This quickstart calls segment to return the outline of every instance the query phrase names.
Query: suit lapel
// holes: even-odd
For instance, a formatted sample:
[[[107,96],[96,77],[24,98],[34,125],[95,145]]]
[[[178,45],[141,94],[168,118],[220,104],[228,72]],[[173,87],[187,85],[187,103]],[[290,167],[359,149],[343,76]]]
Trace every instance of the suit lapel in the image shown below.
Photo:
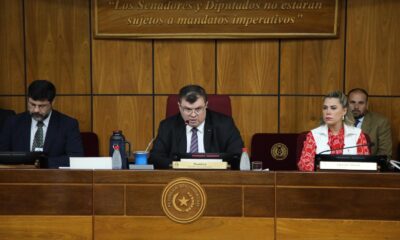
[[[183,120],[181,116],[179,114],[178,118],[177,123],[175,126],[175,131],[177,135],[176,141],[176,146],[178,146],[178,152],[183,153],[185,153],[187,149],[186,134],[186,125]]]
[[[370,132],[371,124],[371,119],[370,114],[366,113],[364,117],[364,120],[363,120],[361,128],[363,132],[368,133],[366,132]]]
[[[59,122],[59,116],[55,110],[53,110],[51,115],[50,117],[49,126],[48,126],[45,138],[44,147],[44,152],[50,152],[47,150],[49,150],[57,135],[57,131],[59,127],[58,128]]]
[[[29,152],[31,151],[30,147],[31,137],[31,128],[32,120],[30,114],[27,112],[23,119],[23,123],[21,129],[20,128],[22,138],[24,151]]]
[[[204,131],[204,144],[205,152],[214,152],[211,148],[212,135],[213,127],[210,116],[210,112],[208,111],[207,110]]]

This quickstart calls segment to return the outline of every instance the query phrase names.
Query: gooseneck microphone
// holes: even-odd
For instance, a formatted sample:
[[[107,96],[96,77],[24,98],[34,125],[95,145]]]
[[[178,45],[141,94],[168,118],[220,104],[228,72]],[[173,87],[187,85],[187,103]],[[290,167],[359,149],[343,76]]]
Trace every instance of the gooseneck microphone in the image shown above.
[[[335,151],[348,149],[362,147],[366,146],[371,147],[373,147],[375,144],[373,142],[369,142],[371,143],[357,145],[346,147],[334,149],[331,149],[325,150],[317,154],[322,154],[328,152],[335,152]]]

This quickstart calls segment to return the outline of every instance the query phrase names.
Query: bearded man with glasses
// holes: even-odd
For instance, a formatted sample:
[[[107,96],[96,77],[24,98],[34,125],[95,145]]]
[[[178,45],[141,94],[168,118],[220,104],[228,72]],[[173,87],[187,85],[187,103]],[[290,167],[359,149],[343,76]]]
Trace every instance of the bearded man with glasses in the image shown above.
[[[158,130],[158,134],[154,142],[153,147],[150,153],[150,162],[154,164],[156,168],[169,168],[173,160],[174,154],[181,153],[225,153],[240,154],[243,147],[243,142],[239,131],[231,117],[206,109],[208,104],[206,91],[200,86],[196,85],[189,85],[180,89],[178,105],[180,113],[161,121]]]
[[[7,119],[0,135],[0,151],[33,152],[44,152],[48,157],[48,168],[57,168],[61,166],[69,166],[69,157],[82,157],[84,153],[80,134],[78,121],[53,109],[53,105],[56,94],[56,88],[52,83],[46,80],[35,80],[30,85],[28,89],[28,111],[16,115]]]

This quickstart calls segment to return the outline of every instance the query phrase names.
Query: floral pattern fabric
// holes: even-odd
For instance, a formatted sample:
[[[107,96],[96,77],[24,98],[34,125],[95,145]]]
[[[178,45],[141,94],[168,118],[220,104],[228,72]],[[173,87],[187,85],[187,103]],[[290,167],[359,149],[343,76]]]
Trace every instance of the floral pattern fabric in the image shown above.
[[[309,132],[304,143],[301,156],[298,165],[299,170],[304,171],[314,171],[314,165],[316,150],[316,143],[314,138],[311,132]],[[344,128],[342,128],[337,135],[332,134],[332,132],[328,129],[328,144],[331,149],[338,149],[340,150],[335,150],[331,152],[332,155],[343,154],[344,140]],[[370,153],[369,149],[367,145],[367,140],[364,134],[361,133],[357,141],[357,145],[365,145],[357,147],[357,155],[369,155]]]

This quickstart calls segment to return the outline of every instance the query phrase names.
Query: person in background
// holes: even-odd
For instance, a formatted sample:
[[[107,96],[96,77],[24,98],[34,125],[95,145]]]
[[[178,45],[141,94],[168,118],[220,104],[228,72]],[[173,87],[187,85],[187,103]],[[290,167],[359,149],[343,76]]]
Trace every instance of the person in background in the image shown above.
[[[359,128],[368,135],[372,143],[374,143],[371,149],[371,155],[386,155],[390,160],[392,156],[392,141],[391,126],[388,119],[377,113],[368,111],[368,93],[363,89],[359,88],[355,88],[350,90],[348,94],[349,102],[349,108],[355,119],[355,127]]]
[[[83,148],[80,134],[78,121],[53,109],[53,105],[56,94],[56,88],[52,83],[46,80],[35,80],[30,85],[28,89],[28,111],[16,115],[7,119],[4,125],[3,131],[0,137],[0,151],[43,152],[47,154],[50,168],[57,168],[61,166],[69,166],[69,156],[79,157],[83,156]]]
[[[323,103],[321,125],[308,133],[304,143],[300,159],[298,163],[299,170],[304,171],[314,171],[314,165],[315,155],[320,153],[331,154],[338,154],[369,155],[369,149],[366,137],[360,129],[354,127],[354,119],[350,111],[348,111],[349,106],[346,95],[340,91],[335,91],[325,95]],[[344,148],[349,147],[351,148],[344,149]]]
[[[153,144],[153,148],[150,152],[150,163],[154,164],[156,168],[169,168],[174,154],[181,153],[227,153],[240,154],[243,147],[243,142],[239,131],[231,117],[206,109],[208,104],[206,91],[200,86],[196,85],[190,85],[180,88],[178,106],[181,113],[161,121],[158,130],[158,134]]]
[[[13,110],[0,109],[0,133],[3,127],[3,125],[6,119],[16,114],[15,113]]]

